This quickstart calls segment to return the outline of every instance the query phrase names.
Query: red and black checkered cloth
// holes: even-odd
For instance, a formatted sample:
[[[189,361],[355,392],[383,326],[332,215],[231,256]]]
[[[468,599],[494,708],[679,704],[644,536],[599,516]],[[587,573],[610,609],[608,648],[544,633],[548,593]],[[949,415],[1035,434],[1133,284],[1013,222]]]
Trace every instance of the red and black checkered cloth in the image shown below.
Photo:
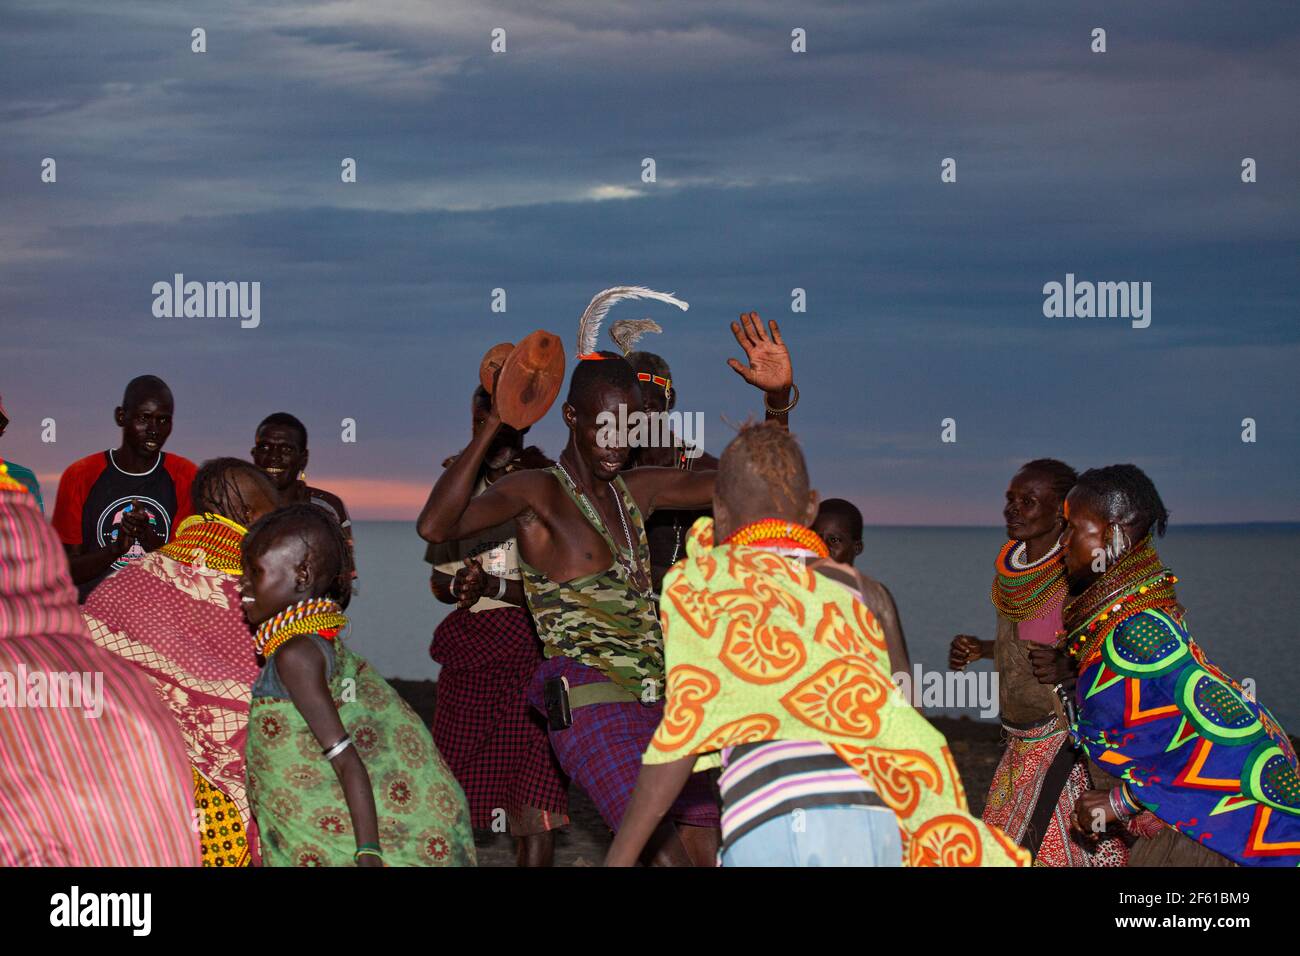
[[[457,608],[437,627],[429,653],[443,668],[438,679],[432,734],[438,748],[466,794],[474,828],[490,829],[502,810],[508,813],[530,807],[561,815],[567,813],[567,782],[549,744],[544,718],[531,707],[526,697],[528,685],[542,660],[541,647],[529,615],[523,609],[501,608],[475,613]]]

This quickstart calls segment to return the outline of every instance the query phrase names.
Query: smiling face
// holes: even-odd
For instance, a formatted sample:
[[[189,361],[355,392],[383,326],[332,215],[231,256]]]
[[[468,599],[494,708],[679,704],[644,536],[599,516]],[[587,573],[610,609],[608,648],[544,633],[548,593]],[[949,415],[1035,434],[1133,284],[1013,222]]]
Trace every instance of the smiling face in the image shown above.
[[[298,535],[284,534],[258,554],[245,557],[244,571],[240,583],[244,614],[250,625],[256,627],[284,609],[306,598],[319,596],[312,593],[313,576],[310,564],[306,560],[306,545]]]
[[[1076,593],[1098,578],[1102,572],[1095,569],[1098,556],[1104,553],[1109,522],[1094,509],[1082,494],[1071,492],[1065,503],[1066,527],[1061,539],[1064,563],[1072,591]]]
[[[641,408],[642,400],[639,389],[622,387],[614,384],[603,383],[592,387],[586,395],[575,404],[567,403],[563,407],[563,417],[573,435],[576,450],[598,480],[612,481],[624,467],[630,455],[626,434],[619,434],[617,427],[619,406],[623,404],[630,412]],[[611,416],[615,427],[608,427],[602,423],[602,415]],[[614,438],[602,444],[597,437]]]
[[[1047,476],[1034,471],[1022,470],[1014,476],[1007,490],[1003,513],[1008,537],[1021,541],[1039,538],[1059,530],[1061,503],[1053,489],[1052,480]]]
[[[299,431],[290,425],[272,424],[259,429],[251,455],[253,462],[269,476],[280,492],[287,490],[298,480],[308,461],[308,454]]]
[[[122,428],[123,445],[137,456],[146,460],[161,451],[171,433],[174,404],[170,392],[160,392],[148,393],[129,407],[119,407],[115,409],[115,423]]]

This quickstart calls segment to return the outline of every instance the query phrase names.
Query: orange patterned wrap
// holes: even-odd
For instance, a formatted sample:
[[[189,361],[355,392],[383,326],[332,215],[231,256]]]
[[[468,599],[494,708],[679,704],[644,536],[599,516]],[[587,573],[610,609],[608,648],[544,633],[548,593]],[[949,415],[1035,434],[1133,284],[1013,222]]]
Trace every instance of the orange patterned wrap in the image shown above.
[[[1024,866],[1031,856],[995,828],[971,817],[946,740],[910,705],[890,677],[883,632],[871,609],[855,600],[848,591],[797,562],[770,551],[736,544],[714,545],[712,519],[701,518],[688,534],[686,559],[665,576],[662,607],[668,677],[665,715],[643,760],[655,765],[698,754],[697,770],[719,765],[721,748],[765,740],[823,740],[870,783],[899,818],[907,866]]]

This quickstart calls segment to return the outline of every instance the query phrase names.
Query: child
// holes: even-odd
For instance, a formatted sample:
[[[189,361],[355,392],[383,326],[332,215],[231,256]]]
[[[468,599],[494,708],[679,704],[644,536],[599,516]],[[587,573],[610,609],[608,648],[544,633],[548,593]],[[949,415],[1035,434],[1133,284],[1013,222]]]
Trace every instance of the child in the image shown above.
[[[863,516],[856,506],[844,499],[833,498],[821,501],[813,529],[826,544],[831,560],[853,568],[855,558],[863,551]],[[910,687],[912,670],[899,615],[891,593],[883,584],[867,575],[858,572],[862,586],[861,600],[874,612],[884,631],[895,676],[900,672],[908,675]]]
[[[351,589],[351,568],[346,541],[337,522],[316,505],[299,504],[268,514],[251,527],[242,544],[244,615],[256,630],[255,647],[266,662],[252,688],[247,754],[249,798],[262,834],[263,860],[270,866],[475,865],[475,856],[465,797],[435,747],[428,730],[397,693],[340,639]]]

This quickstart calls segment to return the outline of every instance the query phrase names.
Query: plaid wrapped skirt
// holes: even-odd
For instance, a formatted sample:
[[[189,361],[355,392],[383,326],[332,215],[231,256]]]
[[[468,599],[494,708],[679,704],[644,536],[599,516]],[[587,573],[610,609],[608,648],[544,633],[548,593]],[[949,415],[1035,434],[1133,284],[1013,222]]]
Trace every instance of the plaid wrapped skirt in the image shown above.
[[[550,825],[562,825],[567,811],[567,782],[547,738],[545,720],[530,707],[525,694],[543,656],[530,616],[523,609],[503,608],[475,613],[456,608],[436,629],[429,654],[443,666],[436,687],[436,702],[432,730],[435,743],[466,795],[474,828],[490,829],[505,816],[535,819],[540,815],[522,811],[541,810],[543,818],[560,817]]]
[[[662,717],[665,705],[660,701],[654,704],[629,703],[599,703],[572,710],[572,726],[562,731],[550,731],[551,744],[565,772],[586,791],[610,829],[617,830],[628,805],[640,771],[642,758]],[[717,828],[721,822],[716,788],[709,773],[693,773],[667,815],[678,823]],[[604,674],[569,657],[560,656],[547,659],[537,670],[529,690],[529,699],[538,713],[544,713],[544,682],[551,677],[564,676],[571,687],[608,680]]]

